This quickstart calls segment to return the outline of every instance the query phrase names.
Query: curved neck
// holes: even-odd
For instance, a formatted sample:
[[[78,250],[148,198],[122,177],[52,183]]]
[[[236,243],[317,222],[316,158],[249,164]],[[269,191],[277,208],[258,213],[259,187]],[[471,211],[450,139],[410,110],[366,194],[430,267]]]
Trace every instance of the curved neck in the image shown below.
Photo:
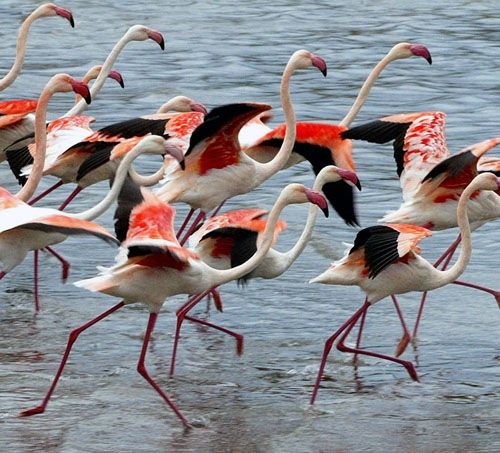
[[[100,72],[90,90],[92,100],[94,100],[105,82],[118,56],[128,42],[130,41],[128,31],[115,45],[103,64]],[[82,113],[87,107],[87,105],[84,99],[80,99],[63,117],[78,115]]]
[[[0,79],[0,91],[4,90],[13,83],[18,76],[21,71],[23,64],[25,55],[26,47],[26,43],[29,29],[32,24],[37,18],[36,11],[33,11],[25,20],[21,26],[19,31],[16,48],[16,58],[14,63],[7,75]]]
[[[344,118],[339,124],[341,126],[349,127],[356,117],[366,100],[372,87],[382,71],[393,59],[386,55],[372,70],[362,86],[356,99],[351,108],[347,114]]]
[[[460,198],[457,209],[457,222],[460,230],[461,240],[461,246],[459,258],[452,267],[445,271],[436,271],[438,274],[438,283],[443,286],[454,281],[462,274],[469,262],[472,252],[471,232],[467,209],[468,202],[471,196],[477,189],[478,185],[473,182],[464,190]]]
[[[35,146],[33,167],[32,168],[26,183],[16,195],[17,198],[23,201],[28,201],[33,195],[41,179],[45,162],[46,148],[46,115],[48,103],[53,94],[52,90],[46,87],[42,92],[38,101],[35,113]]]
[[[121,189],[133,160],[143,153],[148,151],[146,147],[138,145],[129,152],[122,160],[116,172],[112,187],[104,199],[94,207],[82,212],[78,214],[66,214],[72,217],[83,220],[92,220],[98,217],[105,212],[116,199]]]
[[[284,70],[280,87],[280,96],[286,124],[286,132],[282,144],[278,153],[270,162],[263,164],[255,163],[258,169],[255,173],[255,181],[257,185],[268,179],[284,167],[290,156],[296,139],[296,119],[292,104],[289,90],[290,80],[294,70],[293,63],[289,62]]]
[[[162,164],[162,167],[152,175],[146,176],[139,174],[132,166],[129,171],[129,174],[135,184],[142,186],[149,187],[155,185],[164,178],[164,168]]]
[[[262,241],[253,256],[243,264],[227,270],[214,270],[216,273],[212,286],[218,286],[227,282],[238,279],[252,271],[263,259],[269,250],[272,244],[274,235],[274,230],[280,214],[283,209],[289,204],[286,194],[282,192],[275,203],[269,215],[268,221],[265,228]]]

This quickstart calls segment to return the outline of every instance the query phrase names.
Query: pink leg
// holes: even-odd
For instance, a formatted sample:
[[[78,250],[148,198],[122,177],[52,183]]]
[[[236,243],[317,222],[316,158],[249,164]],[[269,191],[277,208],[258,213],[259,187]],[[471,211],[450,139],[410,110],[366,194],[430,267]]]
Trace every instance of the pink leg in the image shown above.
[[[0,272],[0,280],[7,274],[4,272]]]
[[[244,337],[240,334],[223,327],[214,324],[203,320],[186,315],[184,319],[207,326],[220,331],[234,337],[236,340],[236,351],[239,356],[243,354]]]
[[[226,201],[225,199],[215,210],[211,213],[210,218],[214,217],[219,213],[221,209],[224,205]]]
[[[34,255],[33,253],[34,259],[34,292],[35,312],[39,312],[40,308],[39,301],[39,295],[38,280],[39,276],[38,274],[39,254],[39,250],[34,250]]]
[[[204,221],[206,215],[204,212],[200,211],[200,212],[191,225],[182,240],[179,241],[181,245],[185,245],[184,244],[190,236],[196,229],[200,223]]]
[[[391,295],[392,300],[395,307],[403,329],[403,335],[397,346],[395,354],[397,358],[404,352],[409,343],[411,339],[411,334],[410,336],[409,330],[405,322],[402,311],[396,298],[394,295]]]
[[[74,189],[74,190],[68,197],[61,205],[58,209],[62,211],[68,206],[71,202],[83,189],[82,187],[78,186]]]
[[[500,292],[492,289],[481,286],[474,284],[458,280],[457,280],[452,283],[454,284],[472,288],[475,289],[481,290],[493,295],[495,297],[496,301],[500,308]]]
[[[367,311],[365,310],[362,315],[361,317],[360,324],[356,341],[356,348],[359,349],[361,344],[362,334],[365,322],[366,316]],[[357,354],[355,354],[353,360],[354,365],[358,364],[357,363]]]
[[[139,361],[137,366],[137,370],[144,378],[156,391],[173,411],[181,421],[186,428],[191,428],[188,422],[167,395],[160,387],[150,376],[145,367],[145,360],[147,349],[151,334],[154,329],[158,314],[156,313],[150,313],[146,333],[144,339]]]
[[[206,312],[208,313],[210,310],[210,303],[212,298],[213,298],[214,304],[218,312],[223,312],[223,305],[221,297],[219,292],[216,288],[212,288],[210,292],[207,297],[207,305]]]
[[[347,326],[337,345],[337,349],[342,352],[348,352],[361,354],[383,359],[394,362],[400,364],[405,367],[408,372],[410,376],[413,380],[418,382],[418,375],[412,363],[411,362],[402,360],[395,357],[368,351],[361,349],[347,347],[344,343],[347,337],[354,326],[357,319],[356,318],[351,321],[351,324]],[[364,308],[365,313],[369,306],[365,304]],[[358,317],[362,314],[358,312]]]
[[[28,416],[38,414],[44,412],[54,390],[62,373],[74,343],[78,337],[82,332],[98,322],[124,306],[124,302],[123,301],[119,303],[90,321],[77,328],[70,332],[66,348],[62,359],[53,381],[45,397],[40,405],[33,408],[27,409],[20,412],[19,416]]]
[[[363,312],[367,310],[370,304],[366,300],[362,307],[358,310],[343,324],[340,327],[333,335],[329,337],[325,343],[321,362],[320,366],[313,391],[311,396],[310,405],[314,404],[324,372],[324,370],[329,353],[335,341],[340,334],[353,323],[356,323],[357,319],[361,316]]]
[[[58,260],[59,260],[62,266],[62,280],[64,283],[67,279],[69,275],[70,263],[63,257],[59,254],[51,247],[46,246],[45,250],[51,254]]]
[[[63,184],[63,180],[60,180],[39,195],[32,199],[28,202],[29,205],[33,205],[46,196],[59,187]]]
[[[176,237],[179,239],[183,231],[186,227],[195,211],[195,209],[191,208],[183,223],[180,228],[176,234]]]
[[[449,257],[447,261],[444,265],[447,266],[456,249],[460,243],[461,239],[460,234],[457,238],[441,256],[434,264],[434,268],[440,265],[442,261]],[[423,312],[424,306],[427,296],[427,291],[423,292],[418,312],[415,324],[413,331],[412,337],[414,340],[416,339],[419,326]],[[443,271],[445,268],[443,266]]]

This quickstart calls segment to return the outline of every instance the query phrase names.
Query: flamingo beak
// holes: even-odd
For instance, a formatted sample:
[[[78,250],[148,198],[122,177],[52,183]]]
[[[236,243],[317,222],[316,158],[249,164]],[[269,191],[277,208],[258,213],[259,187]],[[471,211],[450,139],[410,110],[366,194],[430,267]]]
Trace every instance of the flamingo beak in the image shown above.
[[[185,170],[185,161],[184,154],[183,150],[176,141],[172,140],[168,140],[168,137],[164,137],[166,138],[165,147],[165,152],[173,157],[178,161],[180,166],[182,170]]]
[[[112,70],[108,75],[108,77],[114,80],[123,88],[124,88],[124,81],[122,75],[117,71],[116,70]]]
[[[73,90],[76,94],[78,94],[84,98],[87,104],[91,104],[91,96],[90,91],[88,85],[83,82],[73,79],[71,79],[70,83],[71,83]]]
[[[208,112],[208,109],[201,103],[196,102],[192,102],[191,105],[191,110],[194,112],[199,112],[204,114],[205,116]]]
[[[305,188],[305,193],[307,198],[311,203],[316,205],[323,211],[324,215],[328,218],[329,214],[328,209],[328,205],[325,197],[319,192],[311,189]]]
[[[337,172],[342,178],[342,179],[346,181],[349,185],[357,187],[360,192],[362,189],[361,184],[356,174],[357,173],[352,172],[352,171],[339,168],[338,167]]]
[[[156,31],[150,30],[147,32],[149,38],[158,43],[161,49],[164,50],[165,48],[164,39],[161,33]]]
[[[319,69],[322,74],[326,77],[327,75],[327,66],[325,60],[321,57],[315,54],[311,54],[311,59],[312,65]]]
[[[410,51],[414,54],[412,55],[423,57],[431,66],[432,64],[432,57],[429,50],[428,50],[426,46],[419,44],[412,44],[410,47]]]
[[[60,16],[68,20],[72,28],[74,28],[74,21],[73,16],[70,10],[56,6],[54,8],[55,13]]]

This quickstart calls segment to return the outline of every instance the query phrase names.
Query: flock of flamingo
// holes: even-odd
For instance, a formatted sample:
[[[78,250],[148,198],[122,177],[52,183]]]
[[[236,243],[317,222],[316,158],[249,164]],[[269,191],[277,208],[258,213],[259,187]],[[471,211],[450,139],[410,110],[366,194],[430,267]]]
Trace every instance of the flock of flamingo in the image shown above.
[[[121,302],[70,332],[63,358],[42,404],[20,412],[24,417],[44,412],[79,334],[128,304],[142,303],[150,312],[137,369],[187,428],[191,424],[147,371],[145,361],[149,341],[159,313],[167,297],[184,293],[190,297],[178,311],[170,375],[174,375],[177,346],[183,321],[197,322],[235,337],[239,354],[243,351],[243,336],[228,329],[188,314],[206,296],[211,294],[218,309],[223,306],[217,287],[232,280],[244,282],[251,278],[276,278],[288,270],[310,241],[319,209],[328,217],[328,204],[348,225],[358,226],[355,204],[355,189],[361,189],[352,155],[353,139],[380,144],[393,141],[396,168],[404,199],[399,210],[385,214],[378,225],[359,230],[345,256],[312,279],[311,283],[359,286],[366,295],[363,305],[327,339],[310,403],[315,402],[329,353],[336,341],[337,350],[373,356],[403,365],[413,380],[419,380],[413,363],[399,358],[417,331],[427,291],[452,283],[470,287],[492,294],[500,306],[500,291],[458,280],[469,262],[472,253],[471,230],[500,215],[500,160],[483,155],[500,143],[500,137],[489,139],[451,155],[445,141],[445,114],[439,111],[397,114],[351,128],[377,77],[391,61],[419,56],[432,64],[431,54],[423,44],[397,43],[370,73],[349,112],[339,124],[297,122],[289,91],[291,77],[300,70],[317,69],[326,77],[328,69],[323,58],[304,49],[294,52],[282,74],[280,93],[285,123],[274,128],[268,127],[270,105],[256,102],[233,103],[207,110],[203,104],[178,95],[154,112],[93,131],[90,126],[95,118],[81,114],[109,77],[124,86],[121,74],[111,69],[123,47],[131,41],[153,40],[164,49],[163,35],[145,26],[135,25],[118,41],[102,65],[91,68],[81,82],[64,73],[51,77],[38,99],[0,101],[0,162],[6,161],[22,187],[15,195],[0,187],[0,279],[12,270],[34,251],[35,310],[39,311],[38,284],[38,252],[44,248],[63,264],[63,281],[68,277],[69,263],[51,247],[72,235],[88,234],[120,247],[115,266],[100,269],[100,275],[76,282],[76,286],[119,298]],[[222,212],[225,200],[249,192],[278,172],[305,160],[310,163],[316,177],[312,189],[293,182],[282,189],[271,211],[255,208]],[[390,295],[405,332],[393,357],[361,348],[362,331],[368,307]],[[1,91],[10,86],[21,72],[29,27],[38,18],[60,15],[74,25],[71,11],[47,2],[31,13],[20,27],[15,63],[0,83]],[[288,204],[309,203],[310,207],[300,238],[285,254],[271,248],[286,225],[278,216]],[[420,256],[419,242],[433,231],[459,227],[459,237],[433,265]],[[64,208],[86,187],[104,179],[112,181],[111,189],[100,203],[79,214],[65,213]],[[412,291],[424,292],[414,330],[410,334],[395,295]],[[47,103],[56,92],[74,92],[77,96],[75,106],[60,118],[46,122]],[[145,176],[133,169],[132,162],[141,154],[160,154],[164,162],[155,174]],[[59,209],[38,206],[41,200],[64,183],[77,186]],[[94,222],[117,199],[115,235]],[[178,230],[174,231],[175,203],[187,203],[191,210]],[[53,187],[34,197],[40,180],[47,175],[59,178]],[[359,328],[355,348],[344,343],[359,320]],[[459,260],[446,270],[460,242]],[[91,89],[86,85],[95,78]]]

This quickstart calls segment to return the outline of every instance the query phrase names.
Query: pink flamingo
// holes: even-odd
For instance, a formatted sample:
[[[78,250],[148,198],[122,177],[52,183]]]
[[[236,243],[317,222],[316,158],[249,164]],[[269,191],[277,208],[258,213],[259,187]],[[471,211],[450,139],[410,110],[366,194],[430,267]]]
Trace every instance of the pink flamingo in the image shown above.
[[[12,84],[20,74],[24,61],[26,49],[26,44],[29,30],[34,21],[40,18],[45,17],[59,16],[69,21],[72,28],[74,28],[74,22],[72,14],[69,10],[52,3],[44,3],[34,10],[24,21],[20,28],[17,40],[15,62],[9,71],[0,81],[0,91],[4,90]]]
[[[295,131],[288,131],[279,152],[271,162],[262,164],[252,159],[243,153],[238,141],[238,134],[242,126],[252,118],[271,108],[269,105],[249,102],[222,106],[214,109],[206,115],[204,122],[195,129],[191,136],[190,145],[186,155],[186,170],[180,173],[177,169],[168,169],[164,185],[154,192],[163,200],[170,203],[177,202],[185,202],[191,206],[191,210],[179,233],[185,226],[196,209],[200,209],[200,213],[186,233],[181,244],[185,241],[209,211],[221,205],[228,198],[251,191],[280,170],[288,160],[295,139]],[[281,99],[287,125],[291,127],[295,122],[295,117],[290,99],[289,86],[291,76],[296,70],[315,66],[326,76],[326,62],[320,57],[305,50],[299,50],[292,55],[283,73],[280,90]],[[290,142],[292,133],[294,140]]]
[[[335,165],[355,172],[355,165],[352,155],[352,143],[341,135],[352,123],[368,98],[369,92],[385,67],[395,60],[404,59],[412,57],[423,57],[430,65],[432,61],[430,53],[426,47],[420,44],[404,43],[398,43],[379,62],[372,70],[362,86],[356,99],[349,111],[339,124],[310,122],[297,122],[297,138],[291,155],[286,164],[289,167],[305,160],[310,162],[316,176],[325,165]],[[262,163],[270,161],[276,154],[283,140],[286,130],[286,125],[282,124],[271,130],[259,118],[242,129],[240,134],[247,144],[249,140],[245,134],[254,130],[263,131],[267,128],[268,132],[259,136],[255,141],[244,148],[244,152],[252,158]],[[353,194],[352,187],[342,181],[325,185],[322,190],[332,206],[345,222],[350,225],[359,225],[354,208]]]
[[[6,191],[0,192],[0,200],[3,208],[0,212],[0,261],[3,273],[9,271],[22,262],[28,252],[38,250],[63,241],[70,234],[93,234],[110,242],[119,243],[116,239],[103,228],[89,220],[97,218],[111,205],[120,190],[131,163],[141,153],[162,154],[169,153],[182,163],[183,157],[182,151],[168,145],[162,137],[150,136],[135,147],[120,164],[112,188],[105,198],[95,206],[79,214],[64,213],[54,209],[33,207],[16,199]],[[37,310],[39,309],[37,289],[37,275],[38,265],[35,265],[35,301]],[[35,252],[35,262],[37,257]]]
[[[320,283],[359,286],[366,294],[365,303],[326,341],[320,367],[311,399],[312,405],[315,401],[328,355],[336,339],[342,334],[337,345],[340,351],[377,357],[401,364],[405,367],[413,380],[418,381],[418,376],[412,363],[393,357],[356,348],[347,347],[344,342],[359,318],[363,322],[368,308],[378,301],[390,295],[407,293],[413,291],[426,291],[438,288],[453,282],[461,275],[468,263],[472,252],[471,233],[467,211],[468,205],[472,202],[477,191],[495,191],[500,189],[500,178],[491,173],[485,173],[475,177],[461,194],[457,209],[457,216],[462,238],[462,246],[458,260],[449,270],[440,271],[419,255],[420,251],[418,244],[420,240],[431,235],[430,231],[420,226],[405,224],[393,224],[374,226],[361,230],[357,235],[353,246],[346,255],[317,277],[312,279],[310,283]]]
[[[229,212],[210,218],[194,233],[190,237],[190,247],[198,253],[202,260],[212,267],[218,269],[229,269],[243,263],[252,256],[261,240],[268,221],[261,218],[268,212],[262,209],[243,209]],[[317,209],[311,205],[303,231],[297,242],[291,249],[284,253],[270,248],[261,263],[248,274],[241,277],[237,282],[245,284],[249,279],[256,278],[272,279],[278,277],[287,271],[301,254],[310,240],[317,217]],[[332,166],[328,166],[323,168],[316,178],[313,189],[319,191],[324,184],[343,180],[361,189],[359,181],[355,173]],[[199,295],[192,298],[177,311],[177,323],[170,369],[170,375],[174,375],[177,348],[180,337],[180,329],[187,314],[201,299]],[[275,226],[274,231],[273,245],[279,233],[286,228],[286,222],[278,221]],[[237,338],[237,353],[241,354],[243,349],[243,338],[240,334],[229,333]],[[199,322],[197,318],[188,317],[192,321]],[[327,217],[329,212],[325,208],[324,212]]]
[[[485,153],[500,144],[500,138],[490,139],[468,147],[456,154],[451,155],[446,144],[445,131],[445,114],[441,112],[420,112],[389,116],[343,132],[344,138],[359,139],[377,143],[384,143],[394,140],[394,154],[403,194],[403,202],[399,209],[386,214],[380,221],[384,223],[411,223],[435,230],[447,229],[457,226],[456,207],[461,193],[478,173],[478,163]],[[495,193],[481,192],[469,202],[469,213],[473,230],[487,221],[500,217],[500,197]],[[435,263],[437,267],[444,259],[443,270],[447,267],[460,241],[460,236]],[[488,292],[500,302],[500,293],[494,290],[463,282],[459,284]],[[416,337],[426,297],[425,291],[422,298],[412,336]]]
[[[61,363],[47,394],[39,406],[22,411],[20,415],[27,416],[44,412],[63,370],[74,343],[81,333],[99,321],[126,305],[134,303],[143,303],[150,312],[149,319],[138,364],[137,370],[156,391],[174,412],[186,428],[190,426],[188,422],[163,390],[150,376],[145,366],[145,360],[148,344],[160,310],[166,298],[173,295],[199,293],[228,281],[237,279],[251,271],[265,255],[271,244],[275,224],[281,211],[288,204],[310,202],[326,206],[326,201],[322,195],[299,184],[290,184],[282,191],[273,208],[263,242],[251,259],[242,265],[229,270],[219,270],[209,267],[193,252],[182,247],[177,240],[173,229],[174,208],[161,202],[156,196],[144,190],[143,194],[145,201],[135,208],[132,213],[127,239],[124,245],[127,257],[117,265],[104,271],[100,276],[74,283],[76,286],[122,298],[121,301],[94,319],[71,331]]]

